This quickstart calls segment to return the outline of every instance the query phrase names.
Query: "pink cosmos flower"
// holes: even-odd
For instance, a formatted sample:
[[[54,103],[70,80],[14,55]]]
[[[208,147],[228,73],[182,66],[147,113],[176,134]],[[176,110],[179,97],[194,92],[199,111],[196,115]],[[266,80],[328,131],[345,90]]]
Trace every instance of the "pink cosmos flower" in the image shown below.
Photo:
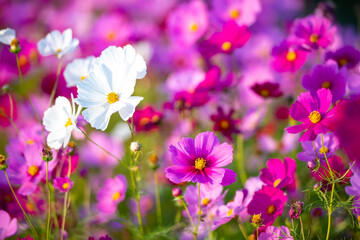
[[[212,0],[212,11],[213,15],[221,21],[226,22],[232,20],[236,22],[239,26],[244,25],[248,26],[252,25],[255,21],[257,16],[261,10],[260,1],[256,0]]]
[[[149,105],[141,109],[137,109],[134,114],[133,116],[133,120],[136,132],[143,131],[148,131],[158,129],[158,127],[162,119],[163,115],[161,112],[156,111],[153,107]]]
[[[211,132],[204,132],[197,135],[195,139],[189,138],[183,138],[176,146],[170,145],[169,150],[171,155],[171,159],[174,166],[171,166],[165,169],[166,177],[171,181],[178,184],[184,182],[197,182],[209,185],[215,186],[219,184],[224,185],[229,185],[236,181],[235,177],[236,173],[229,169],[221,168],[231,163],[233,159],[232,146],[226,143],[221,144],[218,138]]]
[[[277,83],[267,82],[263,82],[265,83],[255,83],[251,88],[255,93],[264,98],[277,98],[283,95],[282,91],[278,88],[281,86]]]
[[[351,196],[353,196],[360,197],[360,174],[359,172],[355,172],[353,176],[350,179],[351,186],[346,186],[345,189],[346,193]]]
[[[331,22],[327,18],[323,17],[315,16],[309,16],[304,18],[295,20],[292,29],[292,33],[289,39],[304,49],[307,50],[322,48],[326,48],[333,43],[335,35],[337,30],[335,26],[332,26]]]
[[[232,109],[227,113],[225,113],[222,107],[218,107],[217,112],[217,113],[210,116],[211,119],[214,123],[213,130],[221,132],[228,140],[232,141],[232,138],[233,134],[240,133],[238,129],[238,125],[240,121],[239,119],[233,119],[232,115],[236,112]]]
[[[67,177],[58,177],[53,180],[53,184],[54,188],[55,188],[61,191],[62,193],[67,192],[73,187],[74,182],[72,181]]]
[[[332,102],[332,94],[330,90],[324,88],[317,90],[316,95],[311,95],[310,92],[301,93],[296,102],[292,106],[290,110],[290,116],[294,119],[302,123],[302,124],[286,128],[285,130],[289,133],[298,133],[306,130],[299,140],[300,142],[309,140],[311,141],[315,140],[318,134],[322,133],[326,133],[332,129],[334,124],[335,116],[338,107],[335,107],[329,111],[328,110]]]
[[[15,218],[11,220],[10,217],[10,216],[6,211],[0,210],[0,240],[3,240],[15,234],[17,230],[17,219]]]
[[[285,157],[283,162],[279,159],[270,159],[267,163],[267,168],[263,168],[260,172],[260,179],[266,184],[280,189],[288,186],[292,184],[295,180],[296,163],[294,159],[287,157]]]
[[[279,227],[280,228],[273,226],[268,226],[266,229],[266,231],[261,233],[259,236],[258,240],[293,240],[294,238],[290,235],[290,231],[287,227],[283,226]]]
[[[297,48],[293,46],[290,42],[285,40],[278,46],[273,47],[272,51],[273,61],[272,59],[271,65],[275,71],[280,72],[295,72],[302,66],[303,66],[306,61],[308,53],[307,52]]]
[[[168,34],[171,40],[175,42],[180,44],[189,46],[194,44],[199,38],[203,36],[208,26],[208,17],[207,8],[203,1],[193,0],[193,1],[179,5],[169,16],[167,20],[167,28]]]
[[[233,21],[225,23],[221,32],[214,33],[210,38],[202,43],[200,47],[201,52],[208,57],[210,57],[218,53],[223,53],[228,54],[232,53],[236,49],[242,47],[249,39],[251,35],[246,26],[239,26]]]
[[[117,206],[120,202],[124,200],[127,188],[127,182],[125,176],[121,175],[118,175],[113,178],[108,178],[105,182],[104,186],[101,188],[97,194],[97,208],[102,212],[107,214],[111,214],[116,212]]]
[[[264,186],[253,195],[252,201],[248,204],[248,213],[251,215],[257,214],[261,214],[262,224],[265,225],[272,225],[277,217],[282,215],[283,208],[288,199],[286,195],[280,189],[269,186]]]

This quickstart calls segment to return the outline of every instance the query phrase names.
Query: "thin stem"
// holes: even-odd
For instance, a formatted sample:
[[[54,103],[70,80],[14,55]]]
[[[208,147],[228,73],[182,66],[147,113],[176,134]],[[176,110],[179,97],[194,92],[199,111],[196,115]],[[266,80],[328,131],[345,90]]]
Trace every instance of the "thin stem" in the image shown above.
[[[129,122],[130,121],[126,121],[130,130],[131,134],[131,141],[133,142],[134,137],[133,130]]]
[[[10,104],[10,118],[13,119],[13,103],[12,98],[10,93],[8,93],[8,96]]]
[[[302,239],[305,240],[304,229],[303,228],[303,224],[301,216],[299,218],[301,227]]]
[[[25,211],[20,203],[20,202],[17,197],[12,187],[8,176],[6,170],[4,170],[5,175],[9,186],[15,199],[16,199],[17,203],[21,209],[23,213],[25,218],[29,225],[33,233],[36,237],[38,240],[39,238],[39,237],[33,225]]]
[[[194,239],[196,240],[197,238],[197,234],[201,219],[201,213],[202,215],[201,208],[201,199],[200,192],[201,194],[200,187],[200,182],[198,185],[198,191],[199,207],[198,218],[198,222],[195,229],[194,234]]]
[[[246,232],[242,224],[238,221],[238,225],[241,232],[245,240],[249,239],[248,238],[246,234]]]
[[[48,176],[49,178],[48,169],[48,160],[46,163],[46,183],[48,190],[48,215],[47,219],[46,236],[46,240],[50,239],[49,238],[50,226],[51,210],[51,191]]]
[[[316,148],[315,143],[316,142],[312,141],[315,153],[316,158],[318,159],[317,151]]]
[[[61,226],[60,239],[63,240],[63,233],[64,233],[66,217],[68,205],[68,201],[69,189],[65,194],[64,200],[63,213],[62,224]],[[69,167],[68,165],[68,170],[67,177],[70,178],[71,170],[71,156],[69,156],[68,161]]]
[[[180,199],[182,204],[183,204],[183,206],[190,220],[190,222],[193,228],[195,229],[196,227],[190,214],[186,204],[184,200],[182,199]]]
[[[334,178],[332,170],[329,163],[326,155],[324,143],[323,138],[323,134],[321,133],[322,148],[324,149],[324,155],[327,165],[329,169],[329,172],[332,180],[333,182],[335,178]]]
[[[141,236],[142,240],[144,237],[143,226],[142,221],[140,205],[140,200],[138,190],[136,185],[135,178],[134,174],[132,170],[130,170],[130,174],[132,185],[136,193],[135,200],[136,200],[137,210],[137,216],[139,224],[139,229]]]
[[[244,186],[247,179],[247,175],[245,170],[244,159],[244,144],[243,135],[241,134],[240,133],[236,139],[235,138],[236,148],[236,152],[238,169],[241,181],[241,182],[243,185]]]
[[[0,114],[4,116],[11,124],[15,130],[18,135],[20,135],[21,139],[22,137],[25,143],[27,140],[22,134],[19,129],[14,122],[12,118],[11,118],[5,113],[3,109],[0,108]]]
[[[53,101],[57,87],[60,75],[62,63],[62,59],[59,60],[59,61],[56,77],[55,83],[52,90],[50,97],[49,103],[48,104],[48,108],[50,107]]]
[[[158,175],[156,170],[154,173],[155,183],[156,199],[156,208],[158,224],[161,225],[162,225],[162,217],[161,206],[161,202],[159,188]]]

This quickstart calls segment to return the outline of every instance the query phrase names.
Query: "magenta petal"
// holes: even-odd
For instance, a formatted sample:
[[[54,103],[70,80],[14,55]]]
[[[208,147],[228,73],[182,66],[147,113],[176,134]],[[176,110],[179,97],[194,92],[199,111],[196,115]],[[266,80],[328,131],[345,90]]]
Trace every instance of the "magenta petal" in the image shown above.
[[[300,142],[307,141],[313,141],[315,140],[317,136],[314,132],[314,127],[310,127],[306,132],[305,130],[305,133],[301,136],[299,140]]]
[[[318,110],[319,108],[319,103],[318,103],[316,98],[313,97],[310,93],[311,92],[302,92],[298,98],[298,102],[300,102],[304,107],[307,110],[308,114],[315,110]]]
[[[287,169],[286,176],[292,178],[294,177],[296,169],[296,161],[293,159],[289,157],[285,157],[284,160],[285,169]]]
[[[196,175],[197,171],[194,167],[173,166],[172,166],[165,169],[166,177],[171,181],[178,184],[187,181],[191,181],[194,176]]]
[[[178,143],[177,147],[171,145],[169,148],[171,159],[174,165],[187,166],[193,166],[195,157],[191,153],[195,155],[194,140],[190,138],[184,138]]]
[[[31,194],[36,190],[37,186],[37,185],[31,182],[26,182],[22,184],[18,191],[18,193],[22,195],[26,195],[26,196]]]
[[[309,128],[312,125],[305,123],[302,124],[293,126],[292,126],[285,129],[288,133],[298,133],[303,131]]]
[[[220,144],[220,142],[213,132],[205,132],[198,134],[195,139],[195,146],[196,156],[198,157],[202,157],[206,158],[216,145]]]
[[[222,143],[222,144],[215,146],[211,152],[208,156],[206,160],[207,162],[207,167],[221,167],[225,166],[229,164],[233,161],[233,150],[232,146],[226,143]]]
[[[309,112],[305,107],[303,104],[298,101],[296,101],[292,106],[290,110],[290,116],[294,119],[301,122],[305,122],[303,121],[308,118],[309,114]]]
[[[228,169],[224,169],[225,171],[224,176],[221,183],[219,184],[226,186],[231,184],[235,182],[236,180],[236,173],[232,170]]]
[[[17,230],[17,220],[15,217],[14,220],[13,218],[8,226],[7,230],[7,234],[6,238],[7,237],[11,236],[15,234]]]
[[[323,88],[318,90],[317,89],[317,93],[319,104],[320,102],[320,107],[319,109],[320,113],[326,113],[328,110],[332,102],[332,94],[330,90],[328,89]]]
[[[323,133],[325,134],[326,133],[330,130],[321,123],[323,122],[320,122],[314,125],[314,134],[319,135],[317,134]]]
[[[205,168],[204,171],[209,180],[210,183],[213,184],[219,184],[221,183],[225,173],[226,172],[224,168],[211,167],[209,168]]]

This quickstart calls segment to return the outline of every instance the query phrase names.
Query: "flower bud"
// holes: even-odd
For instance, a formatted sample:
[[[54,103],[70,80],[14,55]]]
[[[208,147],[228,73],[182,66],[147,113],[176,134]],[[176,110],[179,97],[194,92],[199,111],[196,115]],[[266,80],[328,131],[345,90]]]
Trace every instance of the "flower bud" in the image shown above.
[[[0,154],[0,170],[6,170],[8,166],[5,161],[6,160],[5,156]]]
[[[153,155],[150,155],[149,159],[149,163],[152,169],[155,170],[159,167],[158,160],[158,156],[155,154],[151,154]]]
[[[300,201],[296,201],[295,203],[291,204],[291,207],[289,212],[289,216],[294,220],[294,219],[298,219],[299,218],[301,214],[303,209],[304,203]]]
[[[313,161],[308,161],[307,164],[308,168],[313,169],[316,167],[316,163]]]
[[[178,197],[182,195],[182,190],[180,188],[176,187],[172,189],[172,194],[174,197]]]
[[[140,143],[136,142],[131,142],[130,146],[130,150],[133,152],[137,152],[140,151],[141,147]]]
[[[321,185],[321,183],[316,183],[315,185],[314,183],[313,189],[316,190],[320,189]]]
[[[66,147],[64,151],[66,154],[66,155],[70,155],[70,156],[74,155],[75,151],[76,144],[74,143],[76,142],[70,141]]]
[[[52,152],[51,149],[48,149],[44,147],[42,150],[42,159],[47,162],[51,161],[53,158]]]
[[[18,53],[22,50],[21,49],[19,41],[15,38],[11,41],[10,46],[10,52],[17,54]]]

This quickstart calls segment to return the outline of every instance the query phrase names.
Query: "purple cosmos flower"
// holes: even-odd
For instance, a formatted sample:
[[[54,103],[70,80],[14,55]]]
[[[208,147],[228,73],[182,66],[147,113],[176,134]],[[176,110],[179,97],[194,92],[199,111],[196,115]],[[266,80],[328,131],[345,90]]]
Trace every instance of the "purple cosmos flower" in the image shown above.
[[[217,218],[218,219],[214,221],[212,228],[212,232],[213,231],[218,227],[228,222],[233,218],[241,213],[241,212],[246,211],[246,207],[247,207],[245,200],[247,196],[247,191],[246,189],[241,191],[236,191],[235,195],[234,200],[229,202],[225,205],[220,205],[216,212]]]
[[[3,240],[15,234],[17,230],[17,219],[15,218],[11,220],[10,216],[9,215],[6,211],[0,210],[0,240]]]
[[[290,42],[285,40],[285,41],[281,42],[279,46],[277,46],[273,47],[272,52],[273,59],[271,63],[271,65],[275,71],[280,72],[295,72],[302,66],[303,66],[306,61],[308,53],[307,52],[292,46]]]
[[[250,26],[255,22],[257,14],[261,11],[260,1],[256,0],[212,0],[212,11],[213,15],[221,21],[226,22],[232,20],[236,22],[239,26],[243,25]]]
[[[217,112],[217,114],[211,115],[210,118],[214,123],[213,131],[218,131],[220,132],[231,141],[232,141],[232,135],[240,132],[238,129],[237,125],[239,124],[240,120],[236,119],[233,119],[232,116],[235,112],[232,108],[226,115],[222,107],[218,107]]]
[[[353,209],[352,207],[353,213],[359,222],[360,222],[360,197],[355,197],[353,200]]]
[[[235,177],[236,173],[229,169],[221,168],[231,163],[233,159],[232,146],[226,143],[221,144],[218,138],[211,132],[204,132],[197,135],[195,139],[189,138],[183,138],[176,146],[170,145],[169,150],[171,155],[171,159],[174,165],[165,169],[166,177],[171,181],[178,184],[182,182],[197,182],[215,186],[219,184],[224,185],[229,185],[236,181]]]
[[[58,177],[53,180],[53,184],[54,188],[58,189],[62,192],[68,192],[73,186],[74,182],[72,181],[67,177]]]
[[[353,47],[351,46],[345,46],[341,48],[334,52],[327,52],[326,55],[326,60],[332,59],[333,60],[337,63],[339,67],[346,67],[347,69],[351,69],[355,67],[360,61],[360,52]]]
[[[294,119],[298,121],[302,122],[302,124],[286,128],[285,130],[289,133],[298,133],[306,130],[299,140],[300,142],[309,140],[311,141],[315,140],[318,134],[322,133],[326,133],[333,128],[333,122],[337,109],[336,107],[329,111],[328,110],[332,102],[332,95],[330,90],[324,88],[317,90],[316,95],[311,95],[310,92],[301,93],[296,102],[292,106],[290,110],[290,116]]]
[[[351,186],[346,186],[345,189],[346,193],[351,196],[353,196],[360,197],[360,173],[356,171],[350,179]]]
[[[263,168],[260,172],[260,179],[266,184],[280,189],[288,186],[292,184],[295,180],[296,163],[294,159],[287,157],[285,157],[283,162],[279,159],[270,159],[267,163],[267,168]]]
[[[97,194],[97,199],[98,203],[97,206],[100,211],[104,213],[109,214],[115,213],[117,206],[121,201],[125,199],[125,196],[127,188],[127,182],[125,176],[121,175],[118,175],[113,178],[108,178],[105,182],[104,186],[101,188]]]
[[[325,159],[324,152],[328,158],[333,156],[339,147],[339,142],[335,135],[331,133],[327,133],[323,135],[324,144],[324,148],[323,149],[322,144],[321,135],[318,135],[314,142],[317,154],[317,156],[320,160],[325,161]],[[301,144],[304,150],[304,152],[300,152],[297,154],[297,158],[302,161],[308,162],[309,161],[314,161],[316,158],[314,147],[312,141],[305,141],[301,143]]]
[[[250,215],[261,214],[262,223],[265,225],[270,225],[274,222],[277,217],[282,215],[283,208],[288,199],[286,195],[280,189],[269,186],[264,186],[253,195],[252,201],[248,204],[248,212]]]
[[[99,239],[97,240],[112,240],[112,238],[107,235],[99,237]],[[87,239],[90,240],[96,240],[95,237],[91,236]]]
[[[266,231],[261,233],[259,236],[258,240],[293,240],[294,238],[290,235],[290,231],[287,227],[283,226],[279,227],[280,228],[273,226],[268,226],[266,229]]]
[[[278,88],[281,86],[277,83],[267,82],[263,82],[265,83],[255,83],[251,88],[255,93],[264,98],[275,98],[279,97],[283,95],[282,91]]]
[[[208,26],[208,17],[207,8],[204,2],[197,0],[193,0],[193,1],[179,5],[169,16],[167,20],[167,28],[168,34],[171,40],[182,45],[186,45],[188,46],[194,44],[205,32]]]
[[[210,38],[202,43],[200,47],[201,52],[208,57],[210,57],[218,53],[224,53],[228,54],[232,53],[236,49],[242,47],[249,39],[251,35],[246,26],[239,26],[233,21],[225,23],[221,32],[214,33]]]
[[[331,26],[331,22],[327,18],[323,17],[315,16],[309,16],[304,18],[295,20],[292,29],[292,33],[289,39],[301,47],[306,50],[317,49],[320,47],[322,48],[326,48],[333,43],[335,35],[337,30],[335,26]]]
[[[332,101],[335,102],[340,99],[345,95],[346,85],[346,80],[347,74],[346,69],[343,68],[339,70],[335,61],[330,60],[324,65],[318,65],[313,68],[310,74],[305,75],[302,80],[302,84],[305,89],[310,91],[314,95],[318,89],[325,88],[331,91],[333,97]]]

